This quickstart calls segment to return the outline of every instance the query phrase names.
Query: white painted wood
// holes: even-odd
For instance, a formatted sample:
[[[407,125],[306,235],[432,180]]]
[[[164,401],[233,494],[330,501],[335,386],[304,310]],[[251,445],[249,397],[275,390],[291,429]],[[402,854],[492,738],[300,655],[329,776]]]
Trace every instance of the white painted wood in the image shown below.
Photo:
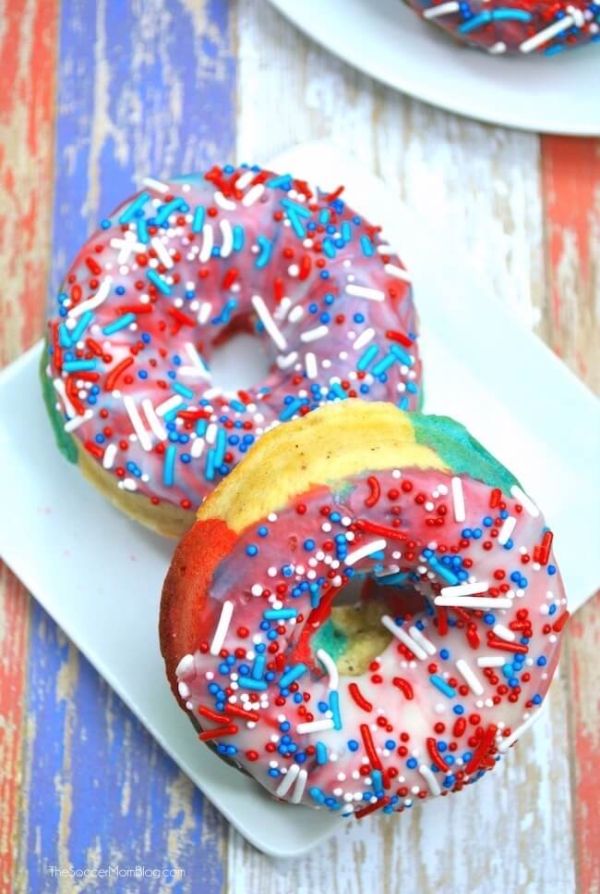
[[[238,53],[238,160],[261,162],[295,142],[324,137],[351,151],[361,162],[384,178],[410,212],[424,221],[432,216],[443,225],[449,244],[469,244],[476,260],[476,275],[494,287],[495,294],[533,327],[540,321],[545,303],[543,269],[538,137],[467,121],[396,94],[343,64],[307,40],[261,0],[239,0],[236,4]],[[564,679],[555,685],[548,711],[521,746],[513,750],[497,770],[468,791],[417,807],[401,816],[369,817],[360,822],[340,823],[340,831],[313,853],[294,861],[275,863],[252,849],[232,829],[229,835],[227,889],[232,894],[300,894],[419,891],[488,894],[523,891],[535,894],[575,892],[569,745],[566,724],[567,693]]]

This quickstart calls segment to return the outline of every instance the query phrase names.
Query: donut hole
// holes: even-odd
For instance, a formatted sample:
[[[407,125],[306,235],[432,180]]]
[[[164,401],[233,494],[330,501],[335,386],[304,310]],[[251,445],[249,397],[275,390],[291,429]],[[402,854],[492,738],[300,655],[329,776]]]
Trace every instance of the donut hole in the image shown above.
[[[311,646],[315,656],[318,649],[324,649],[334,660],[341,676],[359,676],[367,672],[371,663],[383,653],[392,639],[391,635],[381,622],[382,615],[416,614],[424,610],[426,599],[413,588],[383,585],[371,576],[361,578],[357,576],[336,595],[329,617],[312,637]]]
[[[246,332],[234,331],[227,338],[221,339],[211,349],[209,366],[213,386],[229,391],[247,390],[251,387],[263,382],[268,377],[271,361],[259,338]]]

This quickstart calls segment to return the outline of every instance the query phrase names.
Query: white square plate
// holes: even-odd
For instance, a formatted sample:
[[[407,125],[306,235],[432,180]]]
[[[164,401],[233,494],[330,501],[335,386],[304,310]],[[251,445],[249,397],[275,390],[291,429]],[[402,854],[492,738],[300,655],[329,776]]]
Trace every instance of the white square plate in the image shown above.
[[[125,519],[105,501],[57,451],[42,402],[37,371],[40,353],[39,344],[0,375],[0,552],[7,563],[192,780],[253,845],[274,856],[294,856],[310,849],[341,821],[325,813],[275,803],[245,776],[230,769],[198,741],[192,727],[169,693],[158,645],[157,624],[159,594],[173,545]],[[573,609],[590,596],[598,581],[591,561],[600,538],[594,494],[598,493],[597,451],[600,434],[596,402],[580,383],[492,297],[469,293],[469,258],[443,254],[444,240],[438,241],[435,266],[430,263],[428,246],[436,235],[429,226],[426,233],[406,221],[381,181],[325,145],[308,143],[270,161],[269,165],[332,188],[345,181],[348,201],[372,219],[383,223],[389,239],[400,245],[414,272],[416,296],[421,314],[426,375],[426,409],[457,416],[520,477],[555,529],[557,550]],[[498,375],[495,358],[497,350],[506,358]]]

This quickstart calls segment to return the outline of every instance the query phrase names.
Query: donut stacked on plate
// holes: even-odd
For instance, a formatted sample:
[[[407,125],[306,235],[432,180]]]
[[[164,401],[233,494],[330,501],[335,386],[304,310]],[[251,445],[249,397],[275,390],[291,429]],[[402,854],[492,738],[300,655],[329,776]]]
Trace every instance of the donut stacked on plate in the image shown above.
[[[160,642],[171,687],[206,743],[277,797],[360,818],[374,811],[400,812],[422,798],[458,791],[482,777],[537,718],[557,664],[561,633],[568,617],[564,589],[552,553],[552,532],[514,477],[458,424],[449,419],[420,415],[421,379],[416,316],[406,270],[378,229],[346,205],[341,189],[328,194],[292,177],[245,166],[220,168],[166,182],[146,180],[144,190],[122,204],[83,248],[64,280],[51,318],[42,368],[44,395],[60,448],[120,509],[163,534],[186,533],[175,552],[161,602]],[[212,380],[209,363],[220,344],[240,330],[255,333],[271,367],[265,380],[227,393]]]
[[[42,372],[46,401],[61,450],[122,510],[163,534],[178,535],[188,528],[200,503],[266,429],[332,401],[355,397],[396,402],[406,410],[420,405],[420,361],[416,343],[417,321],[407,272],[393,250],[381,240],[378,229],[348,207],[341,192],[329,194],[287,175],[280,176],[258,168],[228,166],[166,182],[147,179],[144,189],[118,207],[82,249],[66,275],[50,317]],[[241,330],[254,333],[270,365],[266,380],[226,393],[211,380],[210,359],[220,344]]]
[[[560,634],[568,617],[563,586],[552,555],[552,535],[540,513],[511,474],[451,419],[404,413],[392,405],[349,400],[267,433],[200,509],[197,522],[177,548],[162,594],[160,638],[168,676],[179,701],[202,729],[198,737],[244,769],[276,797],[360,818],[376,810],[401,811],[420,799],[457,791],[479,779],[537,718],[558,660]],[[358,580],[364,583],[362,597],[356,606],[335,608],[339,596]]]
[[[566,49],[600,39],[600,4],[591,0],[459,0],[405,0],[409,5],[421,14],[423,18],[436,24],[457,39],[495,54],[532,54],[554,55]]]

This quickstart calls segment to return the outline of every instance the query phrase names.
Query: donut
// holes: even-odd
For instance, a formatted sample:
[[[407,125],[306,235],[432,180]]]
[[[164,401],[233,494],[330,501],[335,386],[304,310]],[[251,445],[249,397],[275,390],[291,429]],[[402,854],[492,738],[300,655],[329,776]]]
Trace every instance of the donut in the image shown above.
[[[266,429],[329,402],[356,397],[392,401],[409,410],[419,407],[421,367],[417,344],[417,320],[408,273],[379,230],[349,207],[343,199],[343,187],[327,193],[290,176],[245,165],[214,167],[205,173],[161,181],[146,178],[143,190],[122,203],[83,247],[65,277],[48,320],[47,348],[42,359],[43,392],[60,450],[122,511],[164,535],[177,536],[190,526],[203,499]],[[228,392],[212,380],[209,365],[218,347],[241,331],[255,335],[270,367],[265,380]]]
[[[532,54],[554,55],[566,49],[600,39],[600,3],[589,0],[501,0],[461,0],[457,2],[445,0],[407,0],[405,1],[425,19],[438,25],[458,40],[495,54]]]
[[[538,509],[513,476],[456,422],[448,418],[407,413],[389,404],[354,401],[330,405],[265,435],[200,508],[197,521],[177,547],[162,592],[159,640],[171,689],[200,732],[198,738],[250,775],[276,798],[361,818],[376,810],[399,813],[421,799],[456,792],[484,776],[538,716],[557,664],[561,635],[568,617],[564,588],[552,552],[552,534]]]

